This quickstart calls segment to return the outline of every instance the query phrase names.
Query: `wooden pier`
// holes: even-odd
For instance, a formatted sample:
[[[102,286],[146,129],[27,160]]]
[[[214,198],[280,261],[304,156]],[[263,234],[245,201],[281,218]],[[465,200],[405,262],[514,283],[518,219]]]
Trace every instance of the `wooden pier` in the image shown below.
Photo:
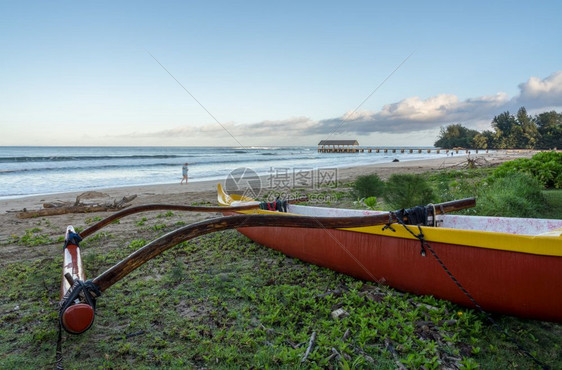
[[[422,149],[418,148],[393,148],[363,147],[359,147],[358,140],[321,140],[318,145],[318,153],[325,153],[389,153],[412,154],[433,153],[437,154],[444,153],[452,153],[456,154],[463,153],[468,154],[473,153],[478,154],[480,150],[476,149],[456,148],[451,149],[429,148]],[[488,149],[484,151],[488,154]]]

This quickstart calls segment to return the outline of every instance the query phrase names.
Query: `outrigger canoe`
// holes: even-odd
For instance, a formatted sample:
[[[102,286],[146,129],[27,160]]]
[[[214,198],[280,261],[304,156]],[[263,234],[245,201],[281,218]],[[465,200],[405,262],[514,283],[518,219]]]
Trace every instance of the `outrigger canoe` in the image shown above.
[[[403,223],[336,229],[321,228],[267,227],[240,227],[236,229],[255,242],[306,262],[325,267],[361,279],[385,284],[399,290],[419,295],[430,295],[469,307],[478,307],[486,311],[539,320],[562,322],[562,220],[468,216],[440,213],[431,222],[432,226],[416,226]],[[257,208],[234,211],[224,209],[224,214],[308,216],[316,217],[320,220],[327,218],[371,217],[380,213],[375,211],[326,208],[288,204],[286,208],[287,213]],[[218,185],[218,202],[223,206],[247,206],[258,203],[251,199],[227,193]],[[425,253],[428,246],[431,252]]]
[[[413,294],[430,295],[466,306],[521,317],[562,322],[562,220],[521,219],[511,218],[463,216],[447,214],[452,211],[473,207],[476,201],[472,198],[394,212],[381,212],[300,206],[286,203],[263,204],[248,198],[225,193],[219,183],[218,190],[219,207],[153,204],[127,208],[100,221],[79,233],[69,226],[65,237],[59,318],[60,328],[75,334],[83,333],[93,324],[97,299],[104,291],[153,258],[180,243],[206,234],[229,229],[236,229],[256,242],[302,260],[362,279],[381,283]],[[116,220],[129,215],[153,210],[166,210],[223,213],[224,217],[208,219],[179,228],[147,244],[93,279],[86,280],[79,247],[80,241]]]

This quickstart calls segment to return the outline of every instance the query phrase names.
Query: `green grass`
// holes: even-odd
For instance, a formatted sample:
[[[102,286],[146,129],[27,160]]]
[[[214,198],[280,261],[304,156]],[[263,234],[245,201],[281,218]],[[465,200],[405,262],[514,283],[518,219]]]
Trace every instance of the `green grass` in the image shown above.
[[[396,360],[409,368],[483,365],[530,368],[532,364],[486,322],[479,313],[434,298],[404,294],[387,287],[361,281],[317,266],[306,264],[255,244],[233,230],[202,237],[182,244],[149,262],[107,291],[98,300],[98,309],[94,326],[82,335],[65,335],[64,360],[66,368],[243,367],[299,367],[312,333],[316,333],[315,344],[303,367],[396,368]],[[53,366],[56,338],[58,288],[60,283],[60,260],[56,257],[5,266],[0,273],[1,318],[0,323],[0,368],[32,368]],[[499,321],[508,328],[544,361],[560,367],[561,325],[498,317]],[[143,239],[132,241],[125,247],[98,254],[94,245],[84,247],[83,254],[87,276],[92,277],[147,243]],[[330,313],[341,308],[348,314],[335,320]]]
[[[20,236],[21,235],[12,235],[12,241],[13,243],[25,246],[35,246],[47,244],[54,242],[54,238],[48,235],[41,233],[42,229],[37,227],[25,230],[24,234]]]

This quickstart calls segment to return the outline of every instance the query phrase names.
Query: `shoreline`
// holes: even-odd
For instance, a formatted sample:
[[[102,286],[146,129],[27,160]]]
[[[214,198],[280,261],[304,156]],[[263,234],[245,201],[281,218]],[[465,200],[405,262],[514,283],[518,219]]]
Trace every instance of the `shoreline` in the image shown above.
[[[113,199],[120,199],[126,196],[138,195],[132,204],[137,205],[155,202],[186,203],[186,201],[194,202],[193,195],[199,194],[200,201],[208,201],[215,198],[216,190],[216,184],[225,180],[207,180],[205,181],[191,181],[187,186],[176,183],[149,185],[143,185],[96,189],[94,191],[106,194]],[[460,154],[456,156],[395,162],[379,163],[349,167],[337,168],[336,173],[338,183],[349,182],[361,175],[366,175],[375,173],[384,179],[395,173],[417,173],[452,168],[466,162],[468,156]],[[43,203],[60,201],[67,202],[74,202],[77,196],[87,191],[78,191],[61,193],[25,196],[16,198],[0,199],[0,215],[25,210],[37,210],[43,208]],[[532,156],[533,152],[505,152],[473,154],[469,158],[484,158],[491,166],[513,159]],[[267,185],[263,180],[264,176],[262,180],[262,185]],[[182,194],[186,196],[178,197]]]

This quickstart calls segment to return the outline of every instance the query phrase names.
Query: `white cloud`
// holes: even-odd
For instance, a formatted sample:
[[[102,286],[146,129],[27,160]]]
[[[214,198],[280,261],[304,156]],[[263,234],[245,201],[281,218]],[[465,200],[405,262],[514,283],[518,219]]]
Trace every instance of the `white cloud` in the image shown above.
[[[485,96],[459,101],[458,96],[447,94],[439,95],[425,99],[414,97],[407,98],[399,102],[385,105],[379,112],[357,112],[349,113],[341,117],[323,120],[307,132],[327,134],[342,132],[365,134],[373,132],[386,133],[402,133],[422,131],[438,127],[444,124],[461,122],[465,123],[469,122],[475,124],[485,116],[489,123],[493,115],[498,113],[509,100],[506,94],[499,93],[493,96]]]
[[[423,100],[418,97],[413,97],[407,98],[397,103],[385,105],[377,115],[380,119],[387,118],[395,120],[419,120],[424,121],[439,120],[449,111],[454,110],[459,104],[458,98],[453,95],[443,94]]]
[[[444,124],[460,123],[466,126],[480,129],[487,128],[493,117],[507,110],[514,111],[523,105],[529,110],[562,106],[562,71],[558,71],[543,79],[532,77],[526,82],[519,85],[520,94],[510,99],[507,94],[500,92],[494,95],[476,97],[463,100],[452,94],[442,94],[423,99],[416,96],[406,98],[398,102],[384,105],[379,111],[361,111],[349,112],[340,117],[329,118],[317,121],[307,117],[296,117],[283,120],[269,120],[248,124],[230,122],[220,125],[215,123],[194,127],[181,127],[149,133],[132,134],[128,137],[223,137],[232,135],[236,138],[245,137],[244,141],[253,138],[283,138],[285,142],[289,139],[296,139],[313,135],[320,137],[333,134],[352,134],[369,135],[374,133],[381,134],[397,134],[433,132]]]
[[[163,138],[172,137],[182,137],[191,138],[199,136],[226,137],[231,135],[235,137],[250,136],[254,137],[259,136],[281,136],[294,135],[302,132],[313,126],[316,122],[306,117],[297,117],[284,120],[268,120],[251,124],[239,124],[231,122],[223,123],[214,123],[198,126],[186,126],[146,133],[141,133],[137,132],[125,135],[121,135],[121,137],[136,138],[159,137]]]
[[[530,109],[551,106],[562,106],[562,71],[558,71],[542,80],[536,77],[532,77],[526,82],[519,85],[520,93],[519,97],[517,97],[517,102],[521,105],[523,105]]]

